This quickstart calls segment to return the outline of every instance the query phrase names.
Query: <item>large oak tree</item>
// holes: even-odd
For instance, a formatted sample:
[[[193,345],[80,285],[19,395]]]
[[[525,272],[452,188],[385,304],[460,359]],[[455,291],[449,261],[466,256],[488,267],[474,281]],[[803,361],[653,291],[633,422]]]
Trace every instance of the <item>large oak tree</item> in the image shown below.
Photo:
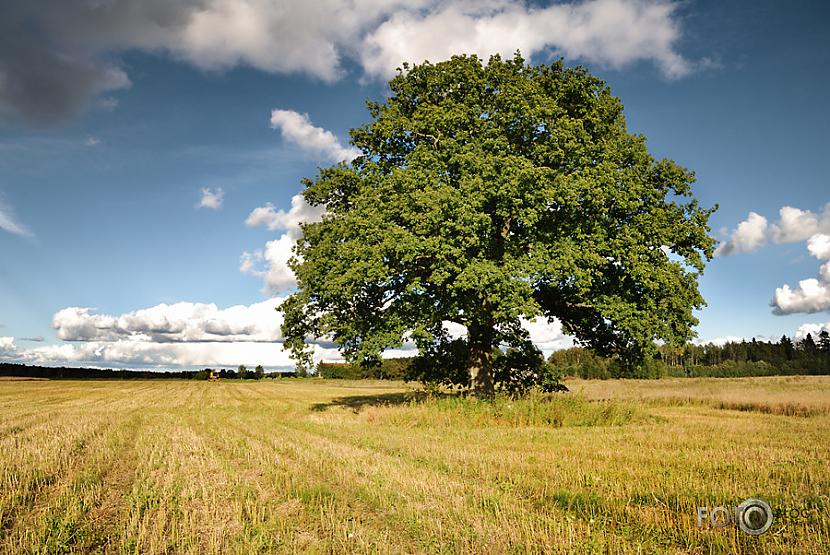
[[[679,342],[691,338],[695,309],[705,305],[696,282],[714,248],[707,221],[713,209],[702,209],[692,195],[693,173],[670,160],[657,160],[647,151],[645,137],[627,132],[622,105],[605,83],[582,68],[567,68],[560,62],[530,67],[518,54],[511,61],[493,57],[486,63],[474,56],[456,56],[446,62],[405,66],[390,83],[391,95],[383,102],[368,102],[371,122],[351,132],[352,142],[363,154],[352,162],[321,169],[315,180],[306,180],[305,200],[326,209],[321,222],[305,224],[291,264],[299,289],[283,303],[285,344],[301,362],[309,362],[308,338],[331,338],[350,361],[375,362],[384,350],[413,340],[423,354],[437,353],[452,343],[444,322],[463,324],[468,332],[463,345],[471,387],[486,394],[493,390],[493,354],[495,347],[527,345],[521,318],[559,319],[565,331],[603,354],[618,354],[623,362],[637,363],[654,348],[654,341]]]

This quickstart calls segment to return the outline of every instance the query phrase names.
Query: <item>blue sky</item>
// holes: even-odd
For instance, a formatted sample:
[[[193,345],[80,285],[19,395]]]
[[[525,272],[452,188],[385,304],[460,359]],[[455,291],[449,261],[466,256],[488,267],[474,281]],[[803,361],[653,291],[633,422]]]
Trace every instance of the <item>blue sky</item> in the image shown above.
[[[830,234],[830,189],[824,169],[828,157],[830,41],[824,2],[640,2],[597,0],[567,4],[425,0],[413,2],[297,2],[287,11],[260,0],[61,2],[35,7],[22,0],[11,0],[0,27],[0,140],[0,358],[34,363],[128,367],[264,364],[274,367],[291,364],[279,346],[275,304],[291,289],[279,250],[295,236],[297,222],[309,216],[306,207],[290,203],[314,169],[348,155],[348,129],[366,121],[365,100],[384,98],[387,79],[401,61],[437,60],[454,52],[509,53],[519,48],[537,64],[562,56],[604,78],[624,103],[630,131],[646,134],[652,154],[671,158],[697,172],[696,195],[704,205],[721,205],[711,220],[714,234],[725,243],[700,282],[709,307],[700,313],[700,339],[792,335],[830,327],[830,249],[823,238]],[[569,343],[555,326],[536,325],[534,337],[547,351]],[[209,206],[199,206],[205,192],[221,195]],[[317,356],[330,359],[335,353],[321,344]]]

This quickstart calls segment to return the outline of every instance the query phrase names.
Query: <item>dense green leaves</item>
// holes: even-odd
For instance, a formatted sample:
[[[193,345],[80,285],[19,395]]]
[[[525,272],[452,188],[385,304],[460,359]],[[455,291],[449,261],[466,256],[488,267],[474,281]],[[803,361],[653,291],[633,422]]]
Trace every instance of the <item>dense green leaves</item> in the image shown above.
[[[527,342],[520,318],[559,318],[567,332],[604,353],[620,353],[626,360],[639,361],[656,340],[684,342],[696,320],[691,312],[704,304],[696,280],[713,251],[707,223],[711,210],[700,208],[690,193],[694,174],[668,160],[656,160],[646,151],[645,138],[627,132],[621,103],[602,81],[580,68],[565,68],[562,63],[529,67],[518,54],[511,60],[457,56],[443,63],[406,66],[390,83],[391,95],[382,103],[369,103],[370,123],[352,131],[352,142],[363,154],[353,162],[321,170],[316,179],[306,181],[305,200],[328,210],[322,222],[305,225],[292,265],[300,288],[283,305],[285,342],[302,361],[308,336],[333,338],[350,360],[375,362],[383,350],[413,340],[425,355],[439,353],[450,340],[443,328],[446,321],[464,325],[471,331],[465,344],[480,355],[469,365],[490,366],[490,350],[499,345],[521,346]]]

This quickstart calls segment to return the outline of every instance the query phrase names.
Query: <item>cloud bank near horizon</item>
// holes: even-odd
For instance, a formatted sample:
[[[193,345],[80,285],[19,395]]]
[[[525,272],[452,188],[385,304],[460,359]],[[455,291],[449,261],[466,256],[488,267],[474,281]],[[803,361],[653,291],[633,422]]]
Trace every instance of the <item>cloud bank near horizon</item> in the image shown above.
[[[52,324],[57,336],[64,343],[26,348],[18,347],[14,337],[0,337],[0,360],[30,364],[130,368],[183,368],[253,366],[260,364],[269,368],[288,368],[294,366],[294,362],[283,348],[280,330],[282,315],[275,310],[283,301],[284,297],[273,297],[263,302],[220,309],[214,304],[184,302],[158,305],[121,314],[99,314],[87,307],[67,307],[55,313]],[[547,355],[556,350],[571,346],[573,340],[564,334],[560,322],[539,319],[522,322],[532,341]],[[311,342],[315,360],[338,361],[342,358],[333,342],[321,339]],[[414,345],[405,343],[401,348],[387,350],[387,357],[412,356],[416,353]],[[458,337],[467,333],[463,326],[454,326],[452,330]]]

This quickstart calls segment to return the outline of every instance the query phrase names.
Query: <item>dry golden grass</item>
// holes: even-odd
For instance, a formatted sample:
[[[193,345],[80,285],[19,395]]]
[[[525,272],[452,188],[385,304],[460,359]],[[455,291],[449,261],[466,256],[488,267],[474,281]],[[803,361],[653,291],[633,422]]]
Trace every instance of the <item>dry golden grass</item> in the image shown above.
[[[830,376],[777,376],[772,377],[738,378],[680,378],[656,380],[587,380],[574,379],[569,382],[571,389],[582,393],[591,399],[637,400],[643,402],[655,402],[659,405],[673,404],[678,405],[702,405],[725,409],[760,412],[780,415],[799,416],[830,415]]]
[[[826,515],[830,477],[830,379],[784,378],[590,382],[569,381],[573,393],[552,399],[500,400],[494,404],[448,398],[426,398],[402,384],[300,380],[253,382],[0,382],[0,549],[9,552],[220,553],[292,552],[615,553],[829,553],[830,521]],[[754,538],[734,529],[698,529],[695,507],[736,504],[748,496],[762,496],[774,507],[803,508],[807,518],[775,522],[768,533]]]

